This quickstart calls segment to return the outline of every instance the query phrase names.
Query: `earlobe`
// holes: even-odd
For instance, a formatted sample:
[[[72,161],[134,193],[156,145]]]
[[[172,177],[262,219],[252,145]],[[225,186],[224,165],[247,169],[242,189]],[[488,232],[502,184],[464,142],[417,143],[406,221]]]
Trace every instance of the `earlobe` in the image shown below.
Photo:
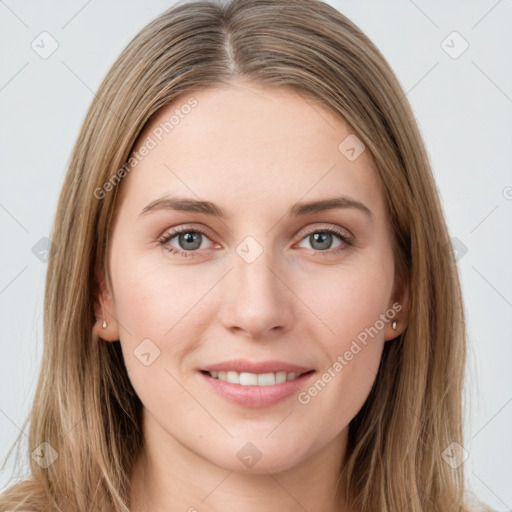
[[[103,329],[107,328],[107,323],[105,317],[105,313],[104,315],[103,307],[102,309],[103,322],[102,327]]]
[[[100,338],[109,342],[119,340],[119,335],[118,324],[115,313],[115,307],[112,295],[106,286],[103,272],[99,269],[96,273],[96,278],[94,304],[95,314],[96,320],[93,329],[94,333]]]
[[[405,322],[401,323],[400,319],[394,319],[386,325],[385,341],[390,341],[396,338],[402,334],[406,327]]]
[[[398,294],[394,294],[395,299],[396,298],[388,310],[390,314],[389,317],[390,321],[387,323],[385,331],[385,341],[389,341],[394,339],[401,335],[405,331],[408,322],[410,305],[409,298],[410,291],[408,283],[407,283],[400,287],[400,290]]]

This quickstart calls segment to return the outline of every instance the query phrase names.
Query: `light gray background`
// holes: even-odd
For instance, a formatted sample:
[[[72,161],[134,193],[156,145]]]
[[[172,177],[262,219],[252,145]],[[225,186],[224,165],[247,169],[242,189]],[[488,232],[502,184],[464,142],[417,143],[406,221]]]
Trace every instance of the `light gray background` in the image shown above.
[[[470,453],[465,465],[472,490],[500,512],[512,509],[512,374],[510,370],[512,359],[512,140],[512,58],[512,1],[414,1],[329,1],[362,28],[379,47],[396,72],[417,116],[431,159],[452,237],[456,237],[468,320],[470,358],[467,375],[468,418],[466,450]],[[0,0],[0,150],[1,176],[0,199],[1,252],[0,281],[1,352],[0,367],[0,461],[4,458],[30,408],[42,351],[42,307],[46,265],[33,254],[32,247],[49,232],[71,149],[95,91],[116,57],[141,27],[175,2],[169,1],[33,1]],[[45,60],[30,47],[45,30],[58,42],[58,49]],[[457,58],[452,57],[463,48],[463,40],[449,34],[456,30],[470,46]],[[5,485],[12,461],[0,473],[0,489]]]

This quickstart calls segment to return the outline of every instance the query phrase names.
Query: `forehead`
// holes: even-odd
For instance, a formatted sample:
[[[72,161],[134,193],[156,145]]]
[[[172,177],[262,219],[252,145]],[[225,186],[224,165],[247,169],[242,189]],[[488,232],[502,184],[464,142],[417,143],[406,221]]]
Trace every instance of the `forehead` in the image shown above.
[[[357,156],[361,149],[350,126],[339,116],[315,99],[286,87],[271,87],[240,80],[227,85],[190,92],[180,96],[157,113],[140,136],[135,151],[140,158],[125,179],[123,196],[136,202],[153,200],[164,193],[172,193],[225,203],[230,210],[248,213],[247,208],[293,203],[302,198],[310,200],[340,193],[371,204],[374,210],[384,207],[371,155],[366,150]],[[347,158],[346,150],[355,147],[357,158]]]

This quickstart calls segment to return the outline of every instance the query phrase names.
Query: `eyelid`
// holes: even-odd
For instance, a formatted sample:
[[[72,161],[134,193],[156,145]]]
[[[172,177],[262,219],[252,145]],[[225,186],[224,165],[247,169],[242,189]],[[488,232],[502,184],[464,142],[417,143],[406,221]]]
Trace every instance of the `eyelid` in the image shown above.
[[[159,239],[163,238],[167,236],[180,234],[180,233],[189,231],[194,232],[199,232],[207,236],[210,240],[216,237],[211,235],[211,230],[205,226],[201,224],[194,225],[193,223],[191,224],[179,224],[170,228],[166,228],[163,232],[159,237]]]
[[[215,237],[210,234],[210,230],[205,226],[201,224],[198,224],[199,227],[195,227],[193,223],[191,224],[181,224],[166,229],[158,238],[159,240],[172,234],[176,235],[187,231],[197,231],[207,236],[212,242]],[[330,231],[328,230],[340,231],[347,238],[352,240],[354,236],[347,228],[339,226],[331,226],[320,223],[314,223],[305,229],[300,240],[312,233],[324,230]],[[302,232],[298,231],[296,237]]]
[[[303,237],[315,232],[328,231],[339,232],[348,239],[352,240],[355,238],[351,231],[344,227],[336,225],[329,225],[319,223],[309,226],[303,234]]]

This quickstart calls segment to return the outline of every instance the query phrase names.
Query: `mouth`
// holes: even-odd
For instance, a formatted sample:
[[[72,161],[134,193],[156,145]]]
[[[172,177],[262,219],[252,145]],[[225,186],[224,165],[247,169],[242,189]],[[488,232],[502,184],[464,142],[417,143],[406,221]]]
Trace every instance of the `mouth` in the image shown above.
[[[208,369],[203,369],[198,372],[206,385],[205,392],[210,392],[232,403],[245,408],[261,408],[270,407],[299,393],[301,389],[308,385],[316,371],[292,365],[271,363],[257,364],[238,364],[238,371],[231,369],[226,369],[226,366],[234,366],[231,362],[229,365],[223,364],[216,365]]]
[[[230,371],[213,371],[201,370],[202,373],[214,379],[233,384],[237,384],[243,386],[272,386],[296,380],[303,376],[314,372],[314,370],[310,370],[305,372],[290,372],[282,371],[261,373],[257,373]]]

